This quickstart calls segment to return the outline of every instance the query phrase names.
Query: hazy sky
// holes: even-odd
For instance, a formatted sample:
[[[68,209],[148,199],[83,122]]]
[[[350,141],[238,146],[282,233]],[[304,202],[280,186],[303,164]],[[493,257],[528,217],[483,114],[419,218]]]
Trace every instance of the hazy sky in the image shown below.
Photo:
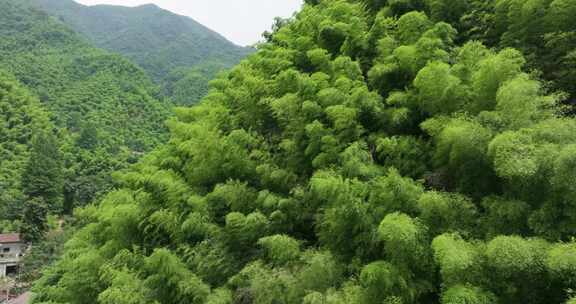
[[[179,14],[189,16],[199,22],[223,35],[230,40],[241,45],[249,45],[261,40],[261,33],[270,28],[273,22],[274,17],[278,16],[283,17],[289,17],[300,8],[303,2],[302,0],[76,0],[77,2],[88,5],[101,4],[108,4],[130,6],[135,6],[149,3],[153,3],[163,8]]]

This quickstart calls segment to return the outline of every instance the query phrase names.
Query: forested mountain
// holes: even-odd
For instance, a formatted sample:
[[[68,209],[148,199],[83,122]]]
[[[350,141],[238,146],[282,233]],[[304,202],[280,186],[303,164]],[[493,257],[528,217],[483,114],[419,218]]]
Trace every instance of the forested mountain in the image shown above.
[[[11,77],[4,72],[0,72],[0,200],[0,233],[4,229],[14,229],[12,220],[22,220],[21,214],[25,206],[24,202],[26,196],[22,182],[33,145],[32,140],[33,136],[42,132],[53,132],[54,127],[50,122],[48,113],[43,108],[39,101],[23,88]]]
[[[153,5],[144,5],[136,7],[127,7],[108,5],[85,6],[70,0],[31,0],[49,13],[57,17],[72,28],[85,36],[98,47],[124,55],[142,67],[157,81],[165,86],[178,86],[177,82],[182,79],[196,75],[200,68],[211,62],[226,68],[233,66],[252,51],[252,49],[236,46],[217,33],[209,29],[188,17],[177,15]],[[186,101],[176,99],[184,104],[194,102],[205,95],[188,96]],[[185,75],[181,73],[187,69],[194,69]],[[202,75],[211,79],[212,73]],[[204,81],[201,86],[206,86],[208,81]],[[174,79],[177,74],[180,78]]]
[[[87,41],[54,18],[22,1],[0,0],[0,67],[15,76],[17,80],[39,98],[55,125],[59,129],[58,148],[62,155],[65,180],[62,211],[70,212],[73,206],[90,202],[99,192],[108,188],[111,182],[110,172],[123,168],[166,138],[165,119],[169,116],[171,103],[157,99],[159,91],[143,70],[122,57],[94,47]]]
[[[205,62],[207,63],[197,65],[191,68],[184,67],[173,69],[163,81],[161,85],[162,95],[167,96],[177,105],[188,105],[196,103],[208,94],[210,80],[214,79],[221,72],[231,67],[228,64],[219,62]]]
[[[170,124],[171,140],[134,167],[115,175],[120,186],[96,205],[77,211],[84,226],[68,244],[63,258],[37,283],[34,303],[109,304],[153,303],[364,304],[441,303],[445,304],[576,303],[573,292],[576,287],[576,187],[576,122],[565,102],[572,93],[576,2],[569,0],[475,0],[463,1],[441,0],[309,0],[298,15],[280,25],[256,53],[213,82],[211,91],[199,106],[178,109]]]

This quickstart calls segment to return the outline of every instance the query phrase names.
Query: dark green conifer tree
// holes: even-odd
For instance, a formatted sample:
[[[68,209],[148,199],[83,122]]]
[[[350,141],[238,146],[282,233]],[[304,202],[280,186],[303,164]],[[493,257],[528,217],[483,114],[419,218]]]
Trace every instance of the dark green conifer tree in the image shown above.
[[[81,127],[80,133],[76,143],[80,147],[87,150],[91,150],[95,148],[98,144],[98,130],[96,125],[92,123],[87,123]]]
[[[23,191],[29,200],[39,199],[43,201],[51,212],[60,212],[62,208],[63,190],[63,164],[56,136],[50,131],[42,130],[35,132],[32,141],[31,152],[22,177],[22,183]]]
[[[24,204],[22,216],[22,233],[24,237],[27,241],[35,242],[41,240],[48,228],[47,223],[47,217],[49,208],[45,200],[41,197],[34,197],[27,200]]]

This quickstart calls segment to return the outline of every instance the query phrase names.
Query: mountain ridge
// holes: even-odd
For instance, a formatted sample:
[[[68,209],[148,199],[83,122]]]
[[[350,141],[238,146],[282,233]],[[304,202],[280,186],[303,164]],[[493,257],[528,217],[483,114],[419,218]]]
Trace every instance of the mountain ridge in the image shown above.
[[[41,101],[46,110],[51,113],[52,121],[61,131],[61,146],[68,172],[66,190],[67,208],[88,203],[100,192],[111,185],[109,172],[125,167],[141,153],[152,149],[165,138],[167,131],[163,123],[169,115],[171,104],[169,100],[159,100],[159,91],[143,69],[122,56],[93,46],[85,38],[45,12],[25,2],[9,0],[0,0],[0,65]],[[81,137],[92,132],[93,136],[88,145]]]
[[[31,2],[48,13],[59,18],[60,20],[86,37],[98,47],[124,55],[147,70],[154,80],[159,81],[165,77],[175,68],[192,67],[206,61],[221,61],[231,66],[250,53],[252,49],[235,45],[220,34],[187,16],[180,15],[164,9],[154,4],[146,4],[134,7],[110,5],[98,5],[88,6],[73,1],[63,0],[31,0]]]

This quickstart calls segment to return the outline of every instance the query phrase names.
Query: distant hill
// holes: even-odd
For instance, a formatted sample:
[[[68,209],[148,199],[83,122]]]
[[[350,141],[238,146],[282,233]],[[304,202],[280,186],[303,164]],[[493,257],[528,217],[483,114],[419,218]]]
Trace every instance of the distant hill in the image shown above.
[[[227,40],[222,36],[190,18],[178,15],[151,4],[134,7],[127,7],[107,5],[86,6],[70,0],[30,0],[50,14],[57,17],[72,28],[82,34],[94,43],[98,47],[121,54],[132,60],[146,70],[154,80],[160,82],[166,79],[175,69],[192,68],[212,62],[227,67],[231,67],[237,63],[244,57],[253,51],[253,48],[240,47]]]
[[[164,122],[169,115],[172,104],[158,99],[159,91],[147,74],[139,67],[121,56],[95,47],[84,38],[53,17],[23,1],[17,0],[0,0],[0,66],[36,95],[50,114],[56,126],[65,133],[61,148],[65,155],[67,174],[66,195],[69,205],[88,202],[110,184],[109,172],[122,168],[139,155],[155,147],[166,138],[167,131]]]

